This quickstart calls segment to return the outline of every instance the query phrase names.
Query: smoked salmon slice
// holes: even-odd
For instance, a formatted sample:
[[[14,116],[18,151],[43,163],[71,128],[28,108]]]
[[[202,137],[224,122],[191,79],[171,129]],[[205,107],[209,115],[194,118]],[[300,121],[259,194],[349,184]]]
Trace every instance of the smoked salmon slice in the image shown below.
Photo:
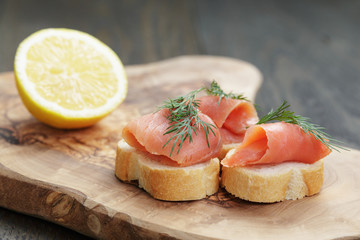
[[[200,101],[200,105],[199,110],[203,113],[207,115],[215,122],[216,126],[220,129],[222,140],[224,144],[234,143],[238,143],[242,141],[244,137],[245,132],[248,127],[257,123],[259,119],[255,108],[253,104],[248,101],[228,98],[222,98],[219,104],[219,96],[203,96],[198,98]]]
[[[311,164],[327,156],[332,151],[312,135],[306,133],[300,129],[298,125],[282,122],[277,122],[275,123],[261,124],[251,126],[246,132],[243,142],[222,160],[221,164],[228,167],[245,166],[263,164],[271,164],[292,161],[301,162]]]
[[[197,134],[192,134],[193,140],[191,144],[187,138],[183,144],[180,151],[177,154],[177,147],[171,155],[172,142],[163,147],[166,143],[173,135],[174,133],[164,135],[170,125],[169,121],[166,117],[169,113],[169,109],[163,109],[157,112],[145,115],[129,123],[123,130],[122,134],[125,141],[131,146],[139,150],[148,152],[154,155],[160,156],[161,162],[171,165],[174,165],[174,161],[179,166],[187,166],[206,161],[218,156],[222,147],[222,143],[219,130],[217,128],[213,128],[215,135],[211,132],[208,135],[209,147],[207,142],[205,133],[203,129],[197,132]],[[198,114],[202,121],[214,124],[211,118],[200,112]]]

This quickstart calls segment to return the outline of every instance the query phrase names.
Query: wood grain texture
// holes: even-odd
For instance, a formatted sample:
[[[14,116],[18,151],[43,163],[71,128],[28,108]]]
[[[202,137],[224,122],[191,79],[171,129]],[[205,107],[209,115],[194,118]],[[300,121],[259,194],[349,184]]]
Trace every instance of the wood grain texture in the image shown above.
[[[117,141],[121,138],[120,133],[125,123],[143,113],[153,111],[154,107],[168,97],[183,93],[200,86],[204,80],[216,79],[227,88],[240,89],[253,100],[261,81],[261,74],[251,65],[241,61],[218,57],[188,56],[146,65],[133,66],[126,68],[129,79],[129,94],[125,102],[112,114],[93,127],[80,130],[59,130],[48,127],[33,119],[25,109],[17,95],[11,73],[0,75],[1,88],[0,133],[1,138],[0,181],[0,205],[4,207],[48,220],[92,237],[107,239],[115,239],[121,236],[125,239],[150,238],[165,238],[198,239],[221,238],[230,239],[239,237],[272,239],[334,238],[360,236],[360,187],[357,173],[360,168],[360,152],[355,150],[344,153],[333,153],[326,159],[325,182],[321,193],[315,196],[297,201],[287,201],[275,204],[256,204],[239,200],[222,190],[204,200],[185,202],[168,202],[155,200],[142,190],[130,184],[121,183],[114,175],[114,160]]]
[[[0,0],[0,71],[12,71],[15,51],[19,43],[27,36],[37,30],[49,27],[62,27],[73,28],[88,32],[108,44],[121,58],[126,65],[146,63],[185,54],[207,54],[227,56],[246,60],[259,67],[264,76],[264,82],[256,98],[256,102],[267,112],[270,108],[278,106],[284,98],[290,101],[293,110],[326,127],[333,136],[345,142],[347,146],[360,149],[360,109],[357,105],[360,101],[360,72],[359,68],[360,58],[359,44],[360,34],[358,30],[360,23],[360,1],[352,0],[345,1],[337,0],[302,1],[264,0],[255,1],[247,0],[215,0],[211,1],[195,0],[174,1],[162,0],[81,0],[75,1],[58,0],[49,2],[44,0]],[[0,208],[0,238],[5,239],[77,239],[79,236],[56,226]]]

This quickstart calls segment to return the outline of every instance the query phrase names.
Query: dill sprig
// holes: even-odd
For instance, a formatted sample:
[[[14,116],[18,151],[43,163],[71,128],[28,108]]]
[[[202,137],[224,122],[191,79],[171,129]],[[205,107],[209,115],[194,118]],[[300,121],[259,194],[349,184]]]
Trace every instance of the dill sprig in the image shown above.
[[[349,150],[341,146],[342,142],[337,140],[333,138],[328,134],[324,132],[325,128],[317,124],[311,123],[309,118],[298,115],[291,111],[287,110],[290,106],[287,101],[283,101],[283,103],[275,110],[271,109],[269,113],[263,116],[256,124],[261,124],[273,121],[282,121],[288,123],[295,124],[299,126],[299,130],[303,130],[307,134],[314,136],[317,140],[324,144],[328,149],[332,150],[340,151],[337,149]]]
[[[212,81],[212,82],[210,85],[210,87],[206,87],[206,91],[208,95],[219,96],[219,101],[218,103],[219,105],[222,99],[222,98],[229,99],[227,98],[242,100],[249,101],[246,97],[241,94],[233,94],[232,92],[228,93],[225,93],[220,87],[216,81]]]
[[[190,143],[193,141],[193,132],[195,135],[203,129],[204,130],[208,147],[210,147],[209,138],[209,134],[212,133],[215,137],[216,135],[214,131],[215,125],[202,121],[198,114],[198,109],[200,105],[200,100],[196,99],[197,94],[202,91],[206,90],[207,94],[210,95],[219,96],[219,105],[223,98],[229,98],[250,101],[241,94],[237,95],[232,93],[225,93],[220,87],[216,81],[213,81],[209,87],[202,87],[187,94],[164,102],[160,109],[169,109],[169,115],[166,116],[169,121],[170,126],[166,130],[164,135],[174,133],[164,145],[163,148],[173,141],[173,143],[170,154],[170,157],[177,146],[177,155],[179,152],[184,142],[188,139]]]
[[[195,135],[203,129],[205,133],[206,138],[208,147],[210,147],[209,140],[208,136],[210,132],[216,136],[216,135],[212,128],[217,128],[213,124],[207,123],[200,119],[198,112],[198,108],[200,104],[200,100],[196,99],[196,96],[199,92],[204,90],[206,88],[200,88],[189,93],[183,96],[172,99],[165,101],[164,105],[159,108],[163,109],[167,109],[171,110],[167,118],[169,121],[170,125],[164,135],[172,133],[176,133],[164,144],[163,148],[167,145],[173,140],[173,145],[170,153],[170,157],[176,147],[178,148],[177,153],[178,154],[185,140],[189,139],[190,144],[193,140],[193,132]]]

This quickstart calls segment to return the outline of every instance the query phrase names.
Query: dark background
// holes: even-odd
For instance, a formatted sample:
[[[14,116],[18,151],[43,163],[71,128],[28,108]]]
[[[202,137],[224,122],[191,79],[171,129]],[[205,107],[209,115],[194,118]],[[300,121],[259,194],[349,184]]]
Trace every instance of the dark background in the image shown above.
[[[35,0],[0,0],[0,72],[13,70],[13,61],[18,44],[30,34],[42,28],[57,27],[77,29],[92,34],[110,46],[119,56],[125,65],[142,64],[182,55],[197,54],[227,56],[247,61],[258,67],[263,74],[264,80],[255,102],[262,107],[264,113],[278,106],[285,98],[291,105],[293,110],[298,114],[310,117],[312,121],[325,127],[332,136],[344,142],[347,147],[360,149],[360,0],[277,1],[181,0],[143,0],[112,1],[88,0],[57,1]],[[0,208],[0,239],[79,239],[86,238],[72,231],[50,223]]]

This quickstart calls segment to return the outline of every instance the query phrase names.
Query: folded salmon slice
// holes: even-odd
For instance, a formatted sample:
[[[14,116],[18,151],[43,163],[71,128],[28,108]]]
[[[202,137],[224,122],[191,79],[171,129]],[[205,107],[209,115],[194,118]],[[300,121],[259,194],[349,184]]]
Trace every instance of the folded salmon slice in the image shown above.
[[[296,125],[283,122],[274,123],[255,125],[249,128],[246,132],[245,137],[243,142],[222,160],[222,165],[230,167],[255,165],[262,164],[271,164],[292,161],[301,162],[311,164],[327,156],[332,151],[319,141],[312,135],[307,134]]]
[[[223,143],[225,144],[242,142],[245,132],[248,127],[257,123],[258,122],[258,118],[256,110],[253,104],[247,101],[235,99],[228,99],[222,98],[219,104],[219,96],[205,96],[197,98],[201,101],[199,109],[202,113],[207,115],[214,121],[216,125],[220,130],[222,138]]]
[[[164,164],[169,165],[187,166],[202,162],[208,161],[212,158],[217,157],[222,147],[222,143],[219,130],[215,128],[213,128],[215,135],[211,132],[208,134],[209,146],[208,146],[205,133],[203,129],[196,134],[192,133],[193,140],[190,144],[188,139],[186,139],[181,148],[179,153],[177,153],[178,149],[176,146],[170,157],[173,141],[163,147],[166,143],[174,134],[174,133],[164,135],[170,125],[169,121],[166,117],[169,113],[169,109],[163,109],[155,113],[145,115],[129,123],[123,130],[122,134],[124,139],[129,145],[134,147],[139,150],[148,152],[159,157],[156,158]],[[215,124],[208,116],[199,112],[200,119],[208,123]]]

